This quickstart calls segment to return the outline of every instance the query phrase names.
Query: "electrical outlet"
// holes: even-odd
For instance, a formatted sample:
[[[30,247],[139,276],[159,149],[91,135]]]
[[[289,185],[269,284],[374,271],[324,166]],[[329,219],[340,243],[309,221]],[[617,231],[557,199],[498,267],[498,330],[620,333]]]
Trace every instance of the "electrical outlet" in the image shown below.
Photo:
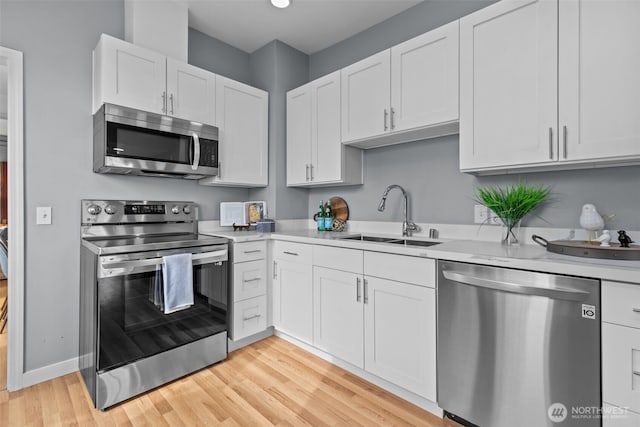
[[[502,220],[497,216],[496,216],[494,212],[489,209],[488,210],[488,217],[487,224],[492,225],[503,225]]]
[[[52,223],[51,216],[52,208],[50,207],[37,207],[36,218],[36,223],[40,225],[49,225]]]
[[[485,206],[480,204],[476,204],[475,206],[474,204],[474,223],[479,224],[486,223],[488,218],[488,214],[489,210]]]

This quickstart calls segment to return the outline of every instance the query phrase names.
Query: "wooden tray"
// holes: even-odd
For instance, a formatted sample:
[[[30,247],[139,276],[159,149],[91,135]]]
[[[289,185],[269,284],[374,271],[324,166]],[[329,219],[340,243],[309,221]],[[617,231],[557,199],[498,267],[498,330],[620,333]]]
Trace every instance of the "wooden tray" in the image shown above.
[[[594,242],[570,240],[549,241],[537,235],[533,235],[532,238],[535,242],[545,247],[547,251],[566,255],[591,258],[625,260],[640,260],[640,246],[636,245],[632,245],[628,248],[620,247],[620,243],[613,243],[608,247],[602,247],[599,242]]]
[[[332,211],[334,212],[335,218],[340,219],[346,222],[349,217],[349,211],[348,206],[345,200],[340,197],[335,196],[330,198],[330,202]]]

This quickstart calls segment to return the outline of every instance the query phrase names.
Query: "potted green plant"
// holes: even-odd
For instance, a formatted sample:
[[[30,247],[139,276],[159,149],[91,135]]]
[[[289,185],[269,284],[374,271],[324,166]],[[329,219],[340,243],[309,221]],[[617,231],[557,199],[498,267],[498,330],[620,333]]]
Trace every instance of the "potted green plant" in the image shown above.
[[[503,188],[491,186],[479,187],[477,190],[477,201],[481,203],[492,211],[504,223],[505,231],[502,241],[504,245],[519,245],[519,240],[518,231],[521,219],[534,210],[549,199],[550,193],[550,188],[542,185],[534,186],[529,186],[522,182],[517,182],[519,183]]]

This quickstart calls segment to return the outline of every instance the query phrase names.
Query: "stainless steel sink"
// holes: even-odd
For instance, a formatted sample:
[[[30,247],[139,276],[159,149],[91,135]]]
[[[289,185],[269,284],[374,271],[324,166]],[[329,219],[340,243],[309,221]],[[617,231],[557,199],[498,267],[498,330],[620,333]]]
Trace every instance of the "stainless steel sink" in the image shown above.
[[[389,237],[385,237],[362,235],[352,235],[354,236],[341,237],[340,240],[354,240],[374,242],[383,243],[389,243],[401,245],[426,247],[436,245],[440,242],[416,240],[405,239]]]

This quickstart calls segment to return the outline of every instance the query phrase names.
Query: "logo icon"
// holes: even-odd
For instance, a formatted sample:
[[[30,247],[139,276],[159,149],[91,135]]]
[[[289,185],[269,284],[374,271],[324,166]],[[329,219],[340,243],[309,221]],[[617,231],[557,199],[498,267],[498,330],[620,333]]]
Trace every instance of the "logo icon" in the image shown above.
[[[585,318],[595,320],[596,318],[596,307],[593,305],[582,304],[582,317]]]
[[[561,403],[553,403],[548,409],[548,416],[551,421],[555,423],[559,423],[564,421],[567,417],[568,413],[566,406]]]

